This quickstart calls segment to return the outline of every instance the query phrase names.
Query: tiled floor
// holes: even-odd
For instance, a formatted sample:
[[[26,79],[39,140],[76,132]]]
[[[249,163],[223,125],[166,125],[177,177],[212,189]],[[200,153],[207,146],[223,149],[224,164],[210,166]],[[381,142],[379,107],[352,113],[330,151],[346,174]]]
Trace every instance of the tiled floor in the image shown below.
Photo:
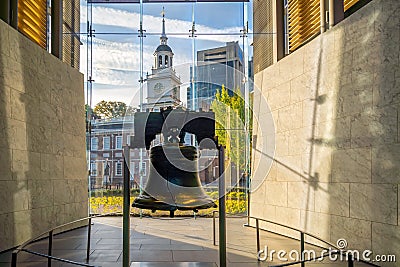
[[[130,254],[131,267],[168,267],[172,266],[185,267],[217,267],[219,263],[218,246],[213,246],[212,235],[212,219],[206,218],[175,218],[171,219],[131,218]],[[90,264],[106,267],[122,266],[122,217],[105,217],[95,219],[92,228],[90,259]],[[244,227],[245,219],[227,219],[227,241],[228,251],[227,255],[228,267],[240,267],[267,266],[270,262],[257,262],[256,247],[256,240],[255,229]],[[87,228],[80,228],[54,237],[53,246],[53,255],[74,261],[85,262],[87,239]],[[277,250],[282,249],[290,250],[299,248],[299,242],[266,232],[261,232],[261,243],[262,249],[268,241],[268,248]],[[23,252],[18,255],[18,266],[25,267],[32,267],[47,266],[47,259]],[[29,246],[28,249],[47,254],[47,240],[42,240]],[[10,266],[11,252],[0,254],[0,266]],[[77,266],[71,264],[54,261],[51,266],[58,267]],[[347,266],[337,263],[323,266]]]

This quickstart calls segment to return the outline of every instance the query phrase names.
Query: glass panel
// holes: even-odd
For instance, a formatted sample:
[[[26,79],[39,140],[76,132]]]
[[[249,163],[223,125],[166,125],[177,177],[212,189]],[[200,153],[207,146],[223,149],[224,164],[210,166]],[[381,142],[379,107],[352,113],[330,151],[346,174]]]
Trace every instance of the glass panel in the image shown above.
[[[122,186],[124,170],[123,165],[123,146],[127,143],[128,137],[123,133],[124,115],[133,111],[130,105],[135,93],[139,91],[140,67],[140,47],[138,35],[139,23],[139,4],[88,4],[81,0],[81,28],[90,30],[86,36],[80,36],[83,43],[81,58],[81,71],[86,74],[86,81],[85,88],[86,92],[88,141],[98,138],[98,143],[102,150],[88,150],[88,169],[96,168],[96,175],[91,175],[89,180],[90,186],[90,213],[103,213],[122,212]],[[88,145],[88,149],[94,146]],[[137,101],[136,106],[140,103]]]
[[[88,153],[89,168],[96,168],[96,179],[91,179],[92,203],[96,203],[106,196],[118,194],[116,190],[122,184],[123,168],[122,146],[130,143],[129,135],[133,132],[124,132],[122,128],[132,119],[120,118],[125,114],[120,112],[123,104],[115,104],[110,112],[109,102],[123,102],[132,112],[141,108],[153,108],[158,111],[162,105],[149,105],[157,102],[161,98],[174,105],[179,105],[195,110],[199,109],[208,110],[214,105],[219,119],[223,118],[219,129],[222,143],[228,146],[228,162],[226,170],[228,183],[227,190],[233,189],[241,192],[229,197],[238,203],[230,212],[237,213],[245,212],[247,207],[245,197],[248,173],[249,143],[247,137],[250,114],[246,113],[251,82],[248,78],[253,72],[251,57],[253,52],[248,49],[254,35],[247,33],[248,3],[168,3],[163,5],[143,4],[143,37],[140,37],[140,5],[128,4],[94,4],[91,9],[83,8],[82,22],[91,21],[88,30],[93,29],[95,35],[84,38],[83,58],[88,55],[87,63],[81,68],[87,75],[87,101],[91,114],[91,130],[88,134],[88,141],[98,139],[97,143],[115,150],[98,152],[93,150]],[[199,153],[201,160],[199,164],[201,181],[210,194],[215,196],[218,171],[215,150],[204,150]],[[145,186],[150,164],[147,151],[131,149],[130,160],[132,187],[136,188],[138,184]],[[157,77],[155,70],[173,66],[168,79]],[[222,88],[226,89],[230,104],[215,100],[217,91],[221,92]],[[106,212],[110,210],[107,205],[93,204],[92,212]],[[110,187],[104,186],[107,162],[109,165]],[[197,144],[189,134],[185,140],[187,144]],[[164,141],[159,137],[152,144],[157,145]],[[122,201],[117,210],[122,211]],[[106,135],[110,137],[110,141],[102,137]],[[133,198],[137,196],[136,190],[132,195]],[[145,104],[140,106],[142,98]]]

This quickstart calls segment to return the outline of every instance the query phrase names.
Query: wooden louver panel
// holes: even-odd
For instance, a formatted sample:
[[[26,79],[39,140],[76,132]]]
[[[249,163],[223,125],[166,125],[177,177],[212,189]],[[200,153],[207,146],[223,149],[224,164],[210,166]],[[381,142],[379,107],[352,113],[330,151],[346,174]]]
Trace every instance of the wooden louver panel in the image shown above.
[[[315,35],[320,33],[320,0],[289,0],[288,16],[289,48],[290,53],[294,51],[299,47]]]
[[[47,40],[47,0],[18,0],[18,30],[30,39],[39,45],[46,50]]]
[[[79,69],[80,51],[80,38],[79,34],[80,30],[80,0],[63,0],[63,49],[62,54],[63,61],[70,65],[72,67]]]
[[[253,3],[254,6],[253,11],[254,13],[253,18],[255,18],[254,23],[254,40],[253,44],[254,62],[254,69],[255,73],[256,73],[272,65],[273,63],[273,5],[272,0],[255,0]]]
[[[344,0],[344,11],[346,11],[351,7],[356,4],[359,0]]]

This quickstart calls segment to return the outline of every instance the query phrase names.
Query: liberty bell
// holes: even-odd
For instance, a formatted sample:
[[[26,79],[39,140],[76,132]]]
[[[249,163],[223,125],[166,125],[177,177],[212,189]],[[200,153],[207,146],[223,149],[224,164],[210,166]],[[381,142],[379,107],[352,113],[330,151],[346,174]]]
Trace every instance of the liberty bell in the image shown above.
[[[195,135],[199,144],[203,144],[204,148],[210,148],[211,142],[201,142],[206,139],[214,141],[215,129],[214,112],[202,112],[186,111],[182,109],[173,109],[169,108],[160,112],[136,112],[135,118],[133,147],[145,147],[148,151],[151,141],[153,141],[158,133],[162,133],[164,141],[162,145],[153,146],[150,150],[150,169],[148,179],[142,194],[135,199],[132,206],[143,209],[148,209],[153,211],[160,210],[170,211],[170,216],[173,217],[176,210],[192,210],[196,212],[200,209],[208,209],[216,206],[212,199],[207,195],[202,187],[198,173],[198,155],[196,147],[183,144],[185,133],[191,133]]]

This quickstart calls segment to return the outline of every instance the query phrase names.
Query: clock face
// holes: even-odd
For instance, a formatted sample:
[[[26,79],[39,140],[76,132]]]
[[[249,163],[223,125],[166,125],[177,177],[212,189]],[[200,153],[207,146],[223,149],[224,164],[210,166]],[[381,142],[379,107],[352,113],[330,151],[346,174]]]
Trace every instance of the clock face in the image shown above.
[[[159,83],[156,83],[154,87],[154,91],[159,94],[164,90],[164,87],[162,83],[158,82]]]

